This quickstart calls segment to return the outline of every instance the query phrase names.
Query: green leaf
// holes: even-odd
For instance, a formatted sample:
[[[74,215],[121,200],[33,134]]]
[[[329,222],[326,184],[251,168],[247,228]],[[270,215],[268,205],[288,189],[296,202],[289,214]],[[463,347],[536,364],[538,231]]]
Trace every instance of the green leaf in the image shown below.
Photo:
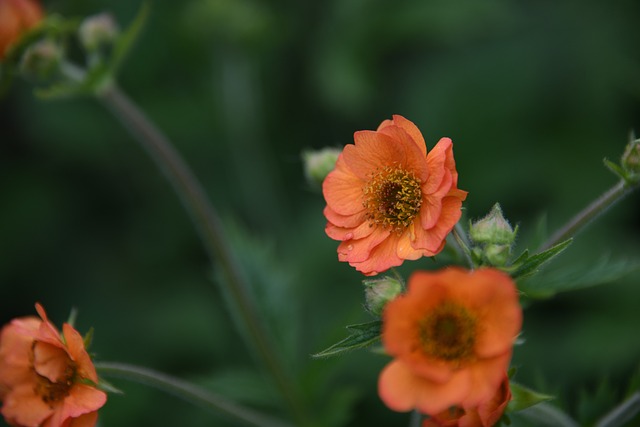
[[[149,2],[143,2],[135,19],[129,26],[118,38],[115,44],[111,59],[109,68],[112,75],[115,75],[133,46],[139,35],[142,28],[143,28],[149,14],[150,9]]]
[[[531,256],[529,256],[526,250],[516,261],[522,263],[521,265],[513,264],[516,268],[514,272],[511,274],[514,279],[519,279],[536,274],[541,266],[557,256],[567,248],[571,243],[573,239],[570,238],[544,251]]]
[[[554,397],[537,392],[536,392],[526,387],[510,381],[510,387],[512,395],[512,398],[507,407],[506,411],[507,413],[520,411],[527,408],[542,402],[553,399]]]
[[[603,257],[595,263],[590,263],[586,266],[557,269],[543,273],[533,279],[522,281],[518,286],[519,290],[524,293],[527,297],[534,298],[548,298],[560,292],[564,292],[586,288],[602,284],[610,283],[630,273],[640,270],[640,261],[626,260],[627,259],[612,261],[607,257]]]
[[[338,355],[353,350],[367,347],[377,342],[380,338],[382,322],[380,321],[373,321],[371,322],[346,326],[347,329],[352,332],[348,337],[320,352],[311,356],[314,358],[324,358]]]

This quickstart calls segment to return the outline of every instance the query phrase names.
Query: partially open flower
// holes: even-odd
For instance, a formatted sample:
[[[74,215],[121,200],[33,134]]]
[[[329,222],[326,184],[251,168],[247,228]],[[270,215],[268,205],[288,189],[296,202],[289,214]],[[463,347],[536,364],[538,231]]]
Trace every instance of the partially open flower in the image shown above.
[[[9,47],[19,39],[24,32],[37,24],[42,18],[42,10],[38,0],[0,0],[0,60],[3,59]]]
[[[423,422],[422,427],[493,427],[502,416],[511,398],[510,384],[505,372],[504,378],[498,389],[494,395],[490,400],[472,408],[451,407],[431,417]]]
[[[522,313],[514,283],[509,276],[497,270],[486,268],[468,272],[461,269],[451,268],[436,272],[415,272],[409,279],[407,293],[390,302],[384,310],[382,341],[387,352],[396,358],[382,370],[379,380],[379,395],[388,407],[397,411],[407,411],[415,409],[424,414],[436,415],[451,407],[476,408],[492,399],[504,378],[512,353],[512,347],[521,327]]]
[[[338,257],[366,275],[373,275],[399,265],[405,260],[414,260],[424,256],[433,256],[443,249],[447,235],[461,217],[461,205],[467,193],[457,188],[458,177],[452,150],[452,140],[443,137],[428,154],[425,142],[419,130],[413,123],[401,116],[395,115],[392,120],[385,120],[376,131],[359,131],[354,134],[355,143],[346,146],[338,158],[335,168],[323,182],[323,192],[327,205],[324,212],[328,222],[325,230],[328,236],[341,242],[338,248]]]
[[[48,319],[43,308],[37,303],[36,308],[41,319],[34,317],[27,317],[15,319],[3,328],[0,337],[0,399],[3,403],[1,413],[9,424],[20,427],[93,427],[97,421],[97,411],[106,401],[106,394],[96,388],[98,378],[92,362],[85,348],[82,336],[70,325],[65,323],[61,334]]]

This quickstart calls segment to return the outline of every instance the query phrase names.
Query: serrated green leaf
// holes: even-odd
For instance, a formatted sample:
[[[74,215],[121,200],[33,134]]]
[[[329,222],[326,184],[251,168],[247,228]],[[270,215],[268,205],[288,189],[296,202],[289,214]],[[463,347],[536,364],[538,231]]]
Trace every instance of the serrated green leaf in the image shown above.
[[[512,395],[512,398],[507,407],[506,411],[507,413],[520,411],[527,408],[542,402],[553,399],[553,397],[532,390],[517,383],[510,382],[510,387]]]
[[[335,356],[346,352],[370,346],[380,340],[381,329],[382,325],[382,321],[375,321],[366,323],[347,326],[347,329],[352,332],[348,337],[320,352],[311,356],[314,358],[323,358]]]
[[[513,279],[521,279],[525,277],[530,276],[538,272],[539,268],[544,264],[554,258],[562,252],[571,244],[573,239],[570,238],[544,251],[531,256],[527,256],[524,254],[528,252],[526,251],[515,261],[520,261],[525,256],[526,258],[521,261],[522,263],[512,274]]]
[[[518,284],[518,289],[530,298],[548,298],[558,293],[587,288],[602,284],[610,283],[630,273],[640,270],[640,261],[624,260],[611,261],[608,257],[603,257],[598,261],[587,266],[583,266],[560,269],[555,269],[552,271],[546,272],[529,280],[526,280]]]

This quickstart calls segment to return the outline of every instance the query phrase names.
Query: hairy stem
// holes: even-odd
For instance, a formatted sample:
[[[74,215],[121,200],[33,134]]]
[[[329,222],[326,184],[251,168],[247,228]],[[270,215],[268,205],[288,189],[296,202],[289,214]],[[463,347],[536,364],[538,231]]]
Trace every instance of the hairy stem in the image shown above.
[[[249,426],[260,427],[292,427],[283,422],[240,405],[219,395],[203,389],[193,384],[147,368],[121,363],[103,362],[95,364],[96,369],[101,376],[121,378],[153,387],[173,395],[186,401],[202,407],[238,420]]]
[[[622,180],[615,185],[577,214],[564,226],[551,236],[540,248],[541,252],[569,238],[574,236],[593,220],[617,202],[621,200],[638,186],[630,186]]]
[[[298,424],[304,426],[309,424],[297,393],[290,378],[286,373],[278,357],[249,292],[246,280],[225,236],[220,218],[205,193],[200,183],[170,141],[117,86],[112,85],[99,93],[98,98],[131,133],[151,156],[165,176],[170,181],[192,219],[204,245],[212,261],[217,261],[225,280],[226,289],[234,306],[229,308],[236,314],[248,336],[249,345],[255,349],[274,379],[276,384]]]

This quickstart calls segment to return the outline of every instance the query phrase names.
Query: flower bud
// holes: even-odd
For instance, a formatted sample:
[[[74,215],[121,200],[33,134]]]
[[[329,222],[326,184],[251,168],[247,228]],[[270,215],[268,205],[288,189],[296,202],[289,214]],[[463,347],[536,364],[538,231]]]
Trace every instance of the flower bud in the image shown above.
[[[404,288],[403,284],[400,280],[386,276],[381,278],[375,279],[364,280],[363,283],[365,286],[365,306],[368,311],[374,315],[379,316],[381,315],[386,304],[400,294]]]
[[[320,187],[325,178],[334,168],[338,157],[341,151],[336,148],[328,147],[317,151],[305,151],[302,155],[304,163],[304,170],[307,181],[314,187]]]
[[[502,245],[494,244],[489,244],[483,249],[482,253],[486,261],[492,266],[497,267],[501,267],[506,265],[511,255],[511,245],[506,244]]]
[[[25,76],[33,78],[37,80],[43,80],[48,78],[59,68],[63,55],[63,51],[58,43],[50,39],[43,39],[29,46],[22,56],[20,63],[20,70]]]
[[[112,15],[108,13],[103,13],[85,18],[79,29],[78,33],[80,41],[84,48],[90,52],[113,43],[119,34],[119,29]]]
[[[470,227],[470,236],[473,241],[477,243],[484,244],[511,245],[514,241],[517,233],[517,227],[514,231],[509,223],[503,216],[500,205],[496,203],[491,210],[488,215],[474,223]]]

